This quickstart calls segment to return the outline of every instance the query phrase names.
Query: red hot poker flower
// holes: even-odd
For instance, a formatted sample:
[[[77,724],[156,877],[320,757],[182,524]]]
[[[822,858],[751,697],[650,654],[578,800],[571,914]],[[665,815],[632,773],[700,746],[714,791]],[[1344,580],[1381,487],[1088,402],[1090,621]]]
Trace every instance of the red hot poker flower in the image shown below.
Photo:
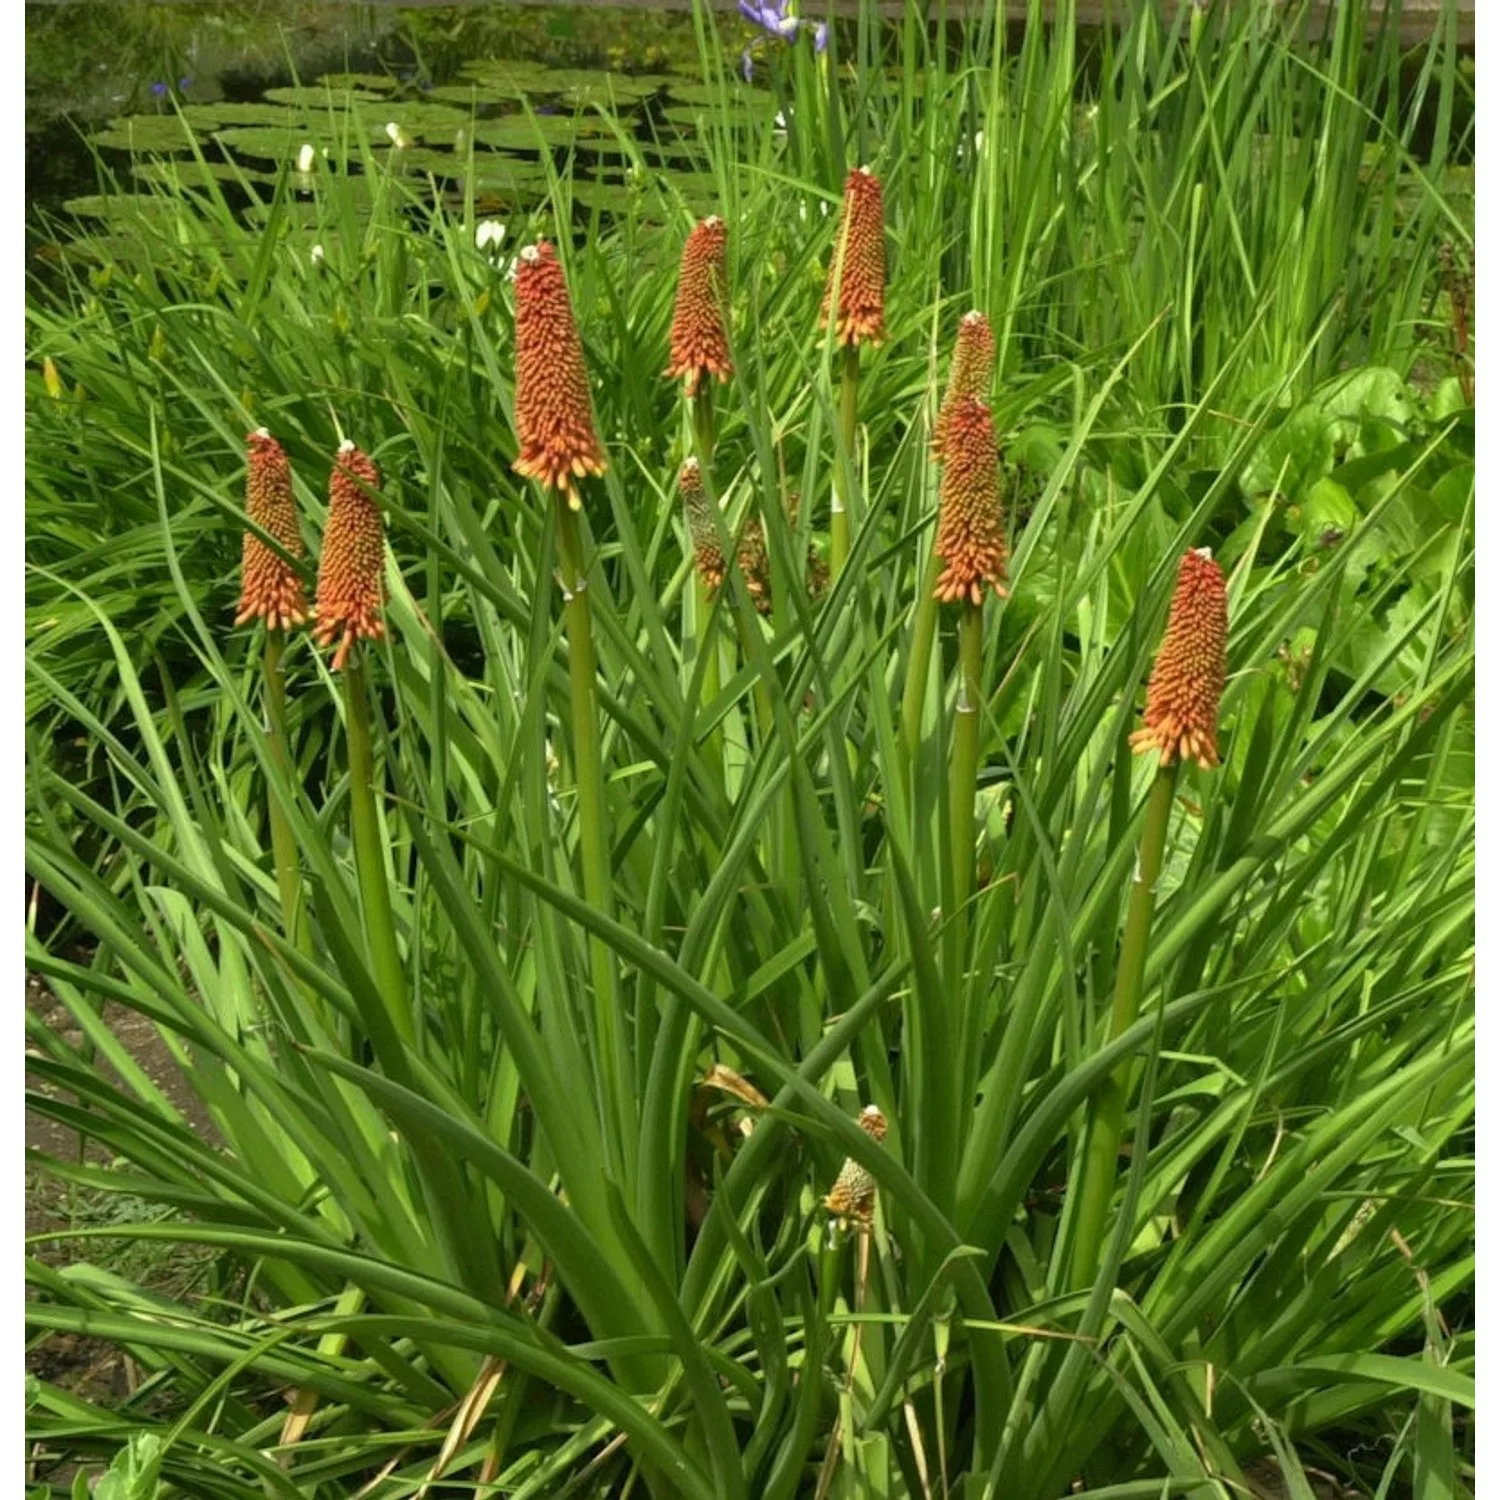
[[[986,582],[1004,599],[1007,556],[999,483],[998,452],[989,408],[975,396],[962,395],[954,405],[947,424],[936,551],[944,565],[934,595],[942,602],[966,601],[981,606]]]
[[[723,220],[715,215],[702,220],[689,234],[682,251],[678,289],[671,331],[671,357],[664,376],[672,379],[683,378],[685,394],[691,398],[697,394],[701,380],[712,374],[722,383],[730,378],[732,367],[726,332],[727,299],[726,232]]]
[[[1207,549],[1188,551],[1181,560],[1166,631],[1149,680],[1143,729],[1130,736],[1137,753],[1157,749],[1163,768],[1180,759],[1193,759],[1205,769],[1218,764],[1217,731],[1219,708],[1226,677],[1227,597],[1224,576]]]
[[[987,402],[992,384],[995,358],[995,340],[989,320],[981,311],[971,310],[960,320],[947,389],[934,426],[932,445],[934,458],[942,459],[946,429],[954,406],[962,397],[971,396]]]
[[[607,467],[607,457],[595,429],[583,353],[561,264],[551,244],[541,241],[520,251],[515,274],[516,302],[515,332],[516,346],[515,419],[521,449],[512,469],[547,487],[562,491],[573,509],[582,508],[575,481],[587,474],[601,475]]]
[[[302,582],[295,568],[250,530],[244,532],[242,547],[242,590],[234,623],[236,627],[259,617],[269,630],[287,630],[306,621],[307,605]],[[248,453],[246,481],[246,508],[249,519],[269,534],[291,557],[303,556],[303,545],[296,515],[290,467],[283,448],[263,427],[247,435]]]
[[[329,484],[330,503],[317,582],[314,638],[320,646],[338,642],[332,665],[335,670],[342,669],[356,639],[378,640],[384,635],[383,607],[384,533],[380,511],[364,490],[379,487],[379,473],[373,461],[348,440],[341,443]]]
[[[837,280],[838,302],[835,330],[839,345],[879,344],[884,338],[884,296],[886,275],[882,186],[868,167],[862,166],[849,173],[820,314],[820,327],[827,327]]]

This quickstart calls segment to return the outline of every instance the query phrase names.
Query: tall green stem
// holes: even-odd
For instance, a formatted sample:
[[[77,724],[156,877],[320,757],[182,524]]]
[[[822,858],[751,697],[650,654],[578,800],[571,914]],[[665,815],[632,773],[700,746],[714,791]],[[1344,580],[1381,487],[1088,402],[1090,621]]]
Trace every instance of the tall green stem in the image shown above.
[[[1149,793],[1145,822],[1124,928],[1108,1040],[1116,1039],[1137,1020],[1155,901],[1155,890],[1161,869],[1174,792],[1176,764],[1159,768]],[[1095,1275],[1107,1209],[1113,1193],[1124,1121],[1129,1062],[1119,1064],[1096,1096],[1089,1124],[1077,1219],[1074,1230],[1071,1283],[1075,1289],[1090,1285]]]
[[[983,606],[965,602],[959,609],[959,688],[953,733],[949,807],[954,906],[952,914],[955,930],[963,926],[963,911],[973,891],[976,832],[975,812],[979,750],[980,712],[982,700]]]
[[[350,785],[351,834],[367,939],[376,980],[390,1018],[404,1042],[414,1041],[414,1029],[403,968],[397,944],[385,860],[385,844],[376,805],[369,697],[362,656],[355,652],[344,669]]]
[[[859,358],[858,345],[849,344],[842,351],[842,367],[839,412],[839,431],[851,471],[856,463],[857,395]],[[830,519],[830,569],[832,578],[836,580],[848,558],[850,543],[849,497],[842,480],[843,469],[841,464],[835,463],[833,501]]]
[[[938,619],[938,603],[935,592],[941,562],[934,550],[930,555],[922,576],[913,625],[913,631],[902,704],[902,730],[908,782],[915,767],[920,747],[921,722]]]
[[[305,920],[296,842],[283,808],[274,792],[268,790],[268,814],[274,866],[281,903],[284,936],[303,953],[311,956],[312,949],[310,928]],[[280,630],[268,630],[265,637],[263,669],[268,740],[272,757],[289,781],[292,774],[285,688],[282,665],[286,638]]]
[[[558,546],[565,599],[564,622],[568,639],[574,768],[578,805],[583,884],[586,900],[603,915],[612,916],[612,887],[595,682],[596,673],[587,577],[577,516],[561,492],[556,494]],[[636,1160],[633,1066],[621,1021],[614,964],[607,944],[591,935],[589,943],[594,990],[596,1028],[608,1114],[614,1126],[604,1134],[618,1145],[620,1168]]]
[[[690,399],[695,452],[702,467],[706,469],[712,465],[716,439],[712,386],[705,380],[700,386],[698,394]]]

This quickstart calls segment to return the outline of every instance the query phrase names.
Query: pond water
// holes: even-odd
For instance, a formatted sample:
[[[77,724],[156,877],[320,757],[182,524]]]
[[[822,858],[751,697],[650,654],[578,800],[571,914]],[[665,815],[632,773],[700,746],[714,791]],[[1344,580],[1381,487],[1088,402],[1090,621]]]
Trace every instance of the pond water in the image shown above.
[[[215,7],[150,3],[27,5],[27,215],[34,246],[63,237],[71,216],[109,213],[112,205],[98,196],[104,173],[144,194],[167,176],[271,183],[285,164],[328,149],[348,112],[371,146],[452,186],[459,161],[474,149],[474,192],[481,208],[493,212],[540,195],[547,177],[537,149],[576,146],[577,175],[602,208],[625,189],[624,164],[589,105],[608,102],[625,115],[642,148],[674,171],[687,197],[695,187],[694,117],[706,102],[691,14],[680,9],[636,6],[500,7],[338,5],[261,0]],[[749,41],[750,29],[732,16],[725,18],[726,49]],[[761,95],[736,83],[746,104]],[[206,161],[193,160],[191,139],[199,143]],[[523,93],[536,119],[523,113]]]
[[[284,167],[336,147],[350,119],[377,155],[395,152],[413,175],[452,195],[471,185],[479,212],[501,213],[535,202],[546,189],[545,148],[560,167],[571,153],[579,210],[613,212],[629,197],[629,162],[590,105],[609,102],[621,113],[636,155],[667,174],[690,206],[713,197],[695,130],[709,95],[703,84],[693,18],[681,1],[559,6],[327,4],[306,0],[235,0],[213,7],[139,0],[82,2],[26,5],[27,215],[29,244],[45,258],[74,233],[73,224],[130,211],[131,205],[99,194],[105,178],[145,197],[164,179],[270,186]],[[759,36],[725,0],[714,0],[727,62],[738,75],[741,50]],[[747,112],[766,108],[771,95],[736,78],[734,102]],[[1090,27],[1080,27],[1081,82],[1087,90]],[[472,149],[470,181],[458,174]]]

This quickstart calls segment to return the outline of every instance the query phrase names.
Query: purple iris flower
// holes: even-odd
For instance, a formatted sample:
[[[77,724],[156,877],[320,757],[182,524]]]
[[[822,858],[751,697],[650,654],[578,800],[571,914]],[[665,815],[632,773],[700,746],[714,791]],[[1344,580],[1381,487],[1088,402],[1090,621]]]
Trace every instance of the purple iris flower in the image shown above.
[[[753,53],[765,44],[768,38],[786,42],[794,41],[803,28],[813,30],[815,51],[820,54],[827,49],[827,23],[813,23],[787,13],[788,0],[738,0],[738,8],[742,16],[753,25],[757,26],[766,34],[756,38],[742,52],[742,73],[748,83],[753,77]]]
[[[168,85],[161,81],[151,82],[150,91],[155,97],[162,98],[168,93]]]

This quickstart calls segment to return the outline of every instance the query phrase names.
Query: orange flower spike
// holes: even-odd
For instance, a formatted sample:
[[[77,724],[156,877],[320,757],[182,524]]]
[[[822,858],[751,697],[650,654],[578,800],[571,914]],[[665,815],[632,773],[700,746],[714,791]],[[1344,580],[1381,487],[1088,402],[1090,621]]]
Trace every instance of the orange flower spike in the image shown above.
[[[701,381],[710,374],[727,383],[733,370],[726,331],[727,304],[726,231],[723,219],[715,215],[700,221],[689,234],[682,251],[678,289],[671,330],[671,354],[665,377],[684,380],[685,395],[695,398]]]
[[[541,241],[520,251],[515,270],[516,307],[515,422],[521,450],[512,468],[546,487],[562,491],[572,509],[582,508],[575,481],[587,474],[602,475],[607,467],[607,457],[594,426],[586,366],[561,263],[549,242]]]
[[[314,638],[321,647],[338,642],[331,666],[341,671],[356,640],[378,640],[384,636],[383,618],[384,529],[379,509],[364,491],[379,487],[379,473],[373,461],[348,440],[341,443],[329,484],[330,503],[317,582]]]
[[[971,310],[960,320],[950,371],[948,386],[934,426],[932,445],[934,458],[942,459],[945,432],[953,408],[962,397],[969,396],[987,402],[991,390],[995,359],[995,339],[989,320],[981,311]]]
[[[1227,597],[1223,573],[1206,549],[1188,551],[1182,558],[1165,633],[1149,680],[1143,728],[1130,737],[1137,753],[1157,749],[1162,767],[1190,758],[1206,769],[1218,764],[1217,729],[1220,703],[1226,679]]]
[[[967,601],[977,606],[983,603],[985,583],[991,585],[999,597],[1005,598],[1007,553],[999,481],[998,452],[989,408],[975,396],[963,395],[953,404],[946,432],[936,551],[944,566],[934,593],[939,602]]]
[[[703,486],[699,461],[694,457],[688,457],[679,469],[678,482],[699,574],[707,592],[711,595],[721,586],[726,572],[726,563],[708,507],[709,503]]]
[[[234,626],[262,618],[268,630],[287,630],[306,621],[307,604],[301,579],[295,568],[252,531],[245,530],[242,546],[242,588]],[[248,518],[270,535],[291,557],[300,558],[304,551],[295,508],[290,467],[284,450],[264,427],[247,435],[246,509]]]
[[[840,345],[878,344],[884,340],[884,297],[886,277],[882,186],[868,167],[861,166],[850,173],[846,181],[842,208],[820,314],[820,327],[827,327],[836,279],[838,283],[837,340]],[[844,249],[840,270],[840,246]]]

